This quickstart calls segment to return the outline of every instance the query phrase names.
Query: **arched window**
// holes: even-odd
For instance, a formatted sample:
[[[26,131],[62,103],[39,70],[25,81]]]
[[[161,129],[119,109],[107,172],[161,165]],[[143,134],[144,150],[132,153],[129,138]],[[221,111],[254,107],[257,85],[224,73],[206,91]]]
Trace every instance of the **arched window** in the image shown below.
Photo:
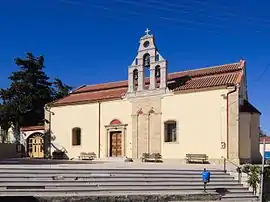
[[[150,56],[147,52],[143,57],[143,66],[146,67],[150,67]]]
[[[176,121],[170,120],[171,121],[166,121],[164,124],[164,141],[167,142],[176,142],[177,140],[177,126]]]
[[[77,128],[73,128],[72,131],[72,146],[77,146],[81,145],[81,128],[75,127]]]
[[[158,64],[155,68],[155,78],[160,78],[160,66]]]

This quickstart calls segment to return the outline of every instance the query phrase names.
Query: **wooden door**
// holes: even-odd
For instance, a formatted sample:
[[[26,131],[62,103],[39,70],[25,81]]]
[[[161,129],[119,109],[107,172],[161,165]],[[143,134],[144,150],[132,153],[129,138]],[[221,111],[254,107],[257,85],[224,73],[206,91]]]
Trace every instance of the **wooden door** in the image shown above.
[[[112,157],[118,157],[122,156],[122,136],[121,132],[112,132],[111,135],[111,144],[110,149],[111,147],[111,152],[110,152]]]
[[[44,142],[42,137],[38,136],[37,136],[33,138],[30,138],[29,140],[29,144],[31,144],[30,156],[34,158],[43,158],[44,156],[44,151],[43,147]]]

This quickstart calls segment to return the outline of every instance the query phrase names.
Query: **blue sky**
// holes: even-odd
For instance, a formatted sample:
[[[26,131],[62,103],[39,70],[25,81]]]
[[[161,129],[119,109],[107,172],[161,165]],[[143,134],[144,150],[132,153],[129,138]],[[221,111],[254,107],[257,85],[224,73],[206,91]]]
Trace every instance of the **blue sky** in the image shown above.
[[[127,68],[134,58],[138,47],[139,38],[143,35],[146,28],[151,29],[156,38],[157,45],[161,53],[169,62],[169,72],[185,70],[239,61],[241,57],[247,60],[248,90],[250,100],[262,113],[261,122],[263,129],[270,134],[270,79],[270,15],[269,10],[270,2],[265,0],[258,1],[244,0],[227,1],[223,0],[168,0],[164,1],[160,0],[22,0],[11,0],[1,2],[0,11],[0,87],[7,87],[9,83],[7,78],[11,72],[16,70],[13,59],[18,56],[23,57],[26,52],[31,52],[36,55],[45,55],[46,71],[50,77],[59,77],[66,83],[75,87],[84,84],[92,84],[127,79]]]

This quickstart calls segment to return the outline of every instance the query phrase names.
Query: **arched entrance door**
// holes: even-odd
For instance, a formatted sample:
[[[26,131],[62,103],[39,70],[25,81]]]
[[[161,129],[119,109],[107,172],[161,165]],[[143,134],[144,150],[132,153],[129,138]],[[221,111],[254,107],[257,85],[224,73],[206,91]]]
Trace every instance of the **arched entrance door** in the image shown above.
[[[29,157],[34,158],[44,158],[44,135],[41,133],[34,133],[30,135],[27,140],[28,148],[28,153]]]

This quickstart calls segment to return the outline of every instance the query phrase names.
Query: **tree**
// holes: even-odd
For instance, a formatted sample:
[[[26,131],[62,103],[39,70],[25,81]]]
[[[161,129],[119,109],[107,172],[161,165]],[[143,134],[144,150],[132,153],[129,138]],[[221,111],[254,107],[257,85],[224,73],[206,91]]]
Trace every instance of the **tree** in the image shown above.
[[[61,79],[57,79],[53,82],[50,81],[49,78],[44,71],[44,57],[42,56],[34,57],[32,53],[27,53],[25,59],[17,58],[15,60],[16,65],[19,66],[19,70],[11,73],[13,74],[8,78],[11,80],[11,84],[9,88],[5,89],[0,89],[0,97],[3,102],[0,109],[0,116],[4,115],[0,119],[0,125],[6,128],[12,123],[14,125],[17,136],[19,136],[19,131],[21,126],[26,126],[37,125],[41,123],[43,124],[44,114],[44,105],[56,99],[62,98],[68,94],[68,90],[72,88],[71,87],[62,83]]]
[[[263,128],[260,128],[259,135],[259,137],[266,137],[268,135],[261,129]]]
[[[63,84],[63,83],[59,78],[55,78],[55,80],[53,82],[53,100],[61,99],[62,98],[69,94],[69,92],[72,88],[72,87],[65,84]]]

